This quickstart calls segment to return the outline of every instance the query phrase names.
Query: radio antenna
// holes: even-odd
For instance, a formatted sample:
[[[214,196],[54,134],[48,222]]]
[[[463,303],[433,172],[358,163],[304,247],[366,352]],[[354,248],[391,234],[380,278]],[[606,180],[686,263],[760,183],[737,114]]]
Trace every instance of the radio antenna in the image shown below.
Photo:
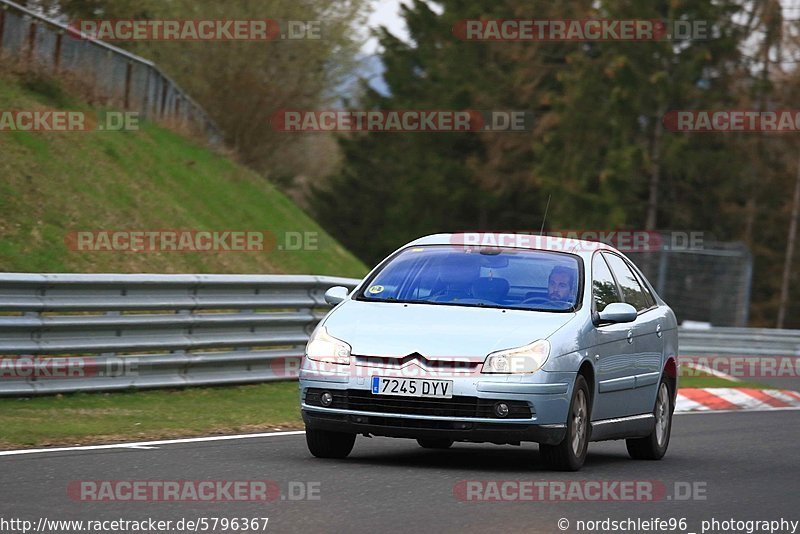
[[[543,234],[544,229],[547,215],[551,198],[551,193],[548,197],[548,199],[545,210],[541,227],[539,236],[542,236]]]

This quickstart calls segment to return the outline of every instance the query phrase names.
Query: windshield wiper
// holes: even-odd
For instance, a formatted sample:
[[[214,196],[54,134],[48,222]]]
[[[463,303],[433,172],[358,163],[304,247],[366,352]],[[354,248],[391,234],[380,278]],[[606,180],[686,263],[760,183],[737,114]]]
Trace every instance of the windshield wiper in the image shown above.
[[[388,297],[380,299],[369,299],[371,298],[364,299],[370,302],[382,302],[403,303],[429,303],[432,301],[422,300],[402,300],[395,297]]]

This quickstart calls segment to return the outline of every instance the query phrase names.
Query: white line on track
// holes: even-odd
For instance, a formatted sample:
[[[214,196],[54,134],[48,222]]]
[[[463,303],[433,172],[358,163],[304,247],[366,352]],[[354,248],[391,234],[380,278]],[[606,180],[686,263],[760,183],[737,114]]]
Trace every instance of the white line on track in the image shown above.
[[[78,451],[84,451],[110,449],[147,449],[156,448],[160,445],[216,441],[283,436],[304,435],[305,431],[299,430],[297,431],[288,431],[231,435],[226,435],[202,437],[176,439],[136,442],[119,443],[113,444],[47,448],[12,450],[0,451],[0,456],[7,456],[27,454]]]

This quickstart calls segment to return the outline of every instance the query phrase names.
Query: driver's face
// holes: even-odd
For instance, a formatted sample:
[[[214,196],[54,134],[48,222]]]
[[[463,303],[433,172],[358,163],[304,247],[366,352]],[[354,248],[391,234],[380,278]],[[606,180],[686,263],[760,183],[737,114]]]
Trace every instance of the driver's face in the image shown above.
[[[559,301],[570,301],[570,278],[568,274],[564,273],[553,273],[549,278],[548,294],[550,300]]]

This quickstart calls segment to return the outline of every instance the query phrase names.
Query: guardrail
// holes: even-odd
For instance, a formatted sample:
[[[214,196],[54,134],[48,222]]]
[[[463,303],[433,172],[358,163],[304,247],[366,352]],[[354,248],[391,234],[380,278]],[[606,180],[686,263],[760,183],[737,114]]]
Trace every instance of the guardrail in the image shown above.
[[[355,279],[319,276],[269,275],[34,274],[0,274],[0,395],[22,395],[203,385],[220,385],[296,379],[299,361],[311,331],[328,310],[323,293],[336,284],[353,289],[359,281]],[[681,355],[800,356],[800,330],[786,330],[736,328],[680,329]]]
[[[144,117],[154,121],[180,124],[207,137],[211,144],[222,144],[223,133],[206,111],[151,61],[99,40],[81,35],[67,25],[44,16],[9,0],[0,0],[0,55],[7,54],[56,73],[70,73],[93,88],[95,98],[112,105],[139,112]]]
[[[800,356],[800,330],[721,327],[715,327],[707,329],[694,329],[684,328],[680,329],[679,337],[680,353],[686,355],[696,355],[703,356],[707,355],[772,356]]]
[[[353,288],[359,280],[335,277],[279,275],[19,274],[0,274],[0,395],[13,395],[150,388],[176,386],[237,384],[296,378],[295,372],[309,335],[329,307],[324,300],[324,292],[335,284]],[[38,358],[58,355],[63,358]]]

